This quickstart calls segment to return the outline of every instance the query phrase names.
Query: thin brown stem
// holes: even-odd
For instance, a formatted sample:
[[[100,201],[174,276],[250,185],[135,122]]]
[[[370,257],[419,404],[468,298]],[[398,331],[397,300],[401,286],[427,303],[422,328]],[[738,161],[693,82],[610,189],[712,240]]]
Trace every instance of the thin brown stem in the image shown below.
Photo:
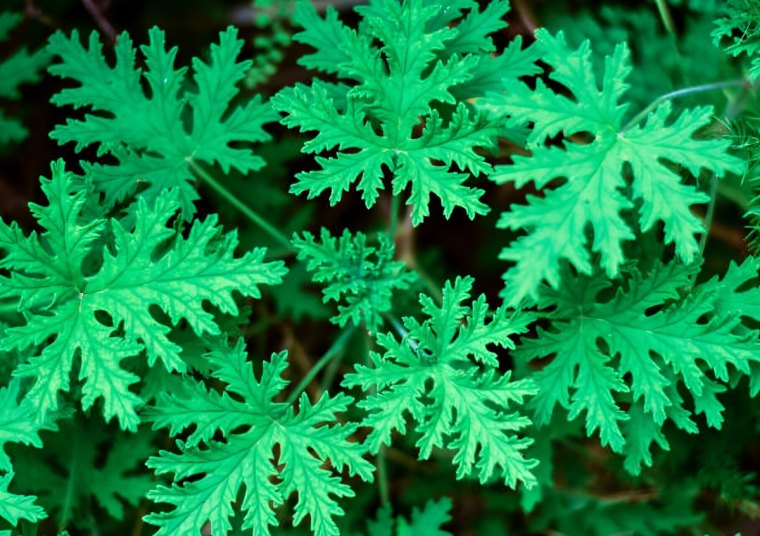
[[[94,20],[99,28],[111,43],[115,43],[117,36],[117,32],[103,12],[101,7],[97,5],[93,0],[82,0],[82,4]]]

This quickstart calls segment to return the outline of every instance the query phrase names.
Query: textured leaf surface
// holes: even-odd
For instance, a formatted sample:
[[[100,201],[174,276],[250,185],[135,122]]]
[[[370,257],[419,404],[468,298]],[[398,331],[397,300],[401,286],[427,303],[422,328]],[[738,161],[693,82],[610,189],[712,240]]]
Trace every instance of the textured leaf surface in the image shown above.
[[[524,398],[535,393],[535,386],[528,380],[510,382],[509,373],[502,375],[498,369],[498,360],[490,345],[514,348],[510,337],[525,330],[531,316],[515,314],[510,316],[503,307],[491,316],[483,294],[467,306],[473,278],[458,278],[444,287],[442,306],[437,306],[429,296],[420,295],[423,311],[429,318],[421,323],[409,316],[402,319],[406,333],[400,341],[388,333],[378,335],[378,342],[385,350],[385,354],[371,353],[372,367],[358,365],[355,372],[346,376],[344,386],[360,386],[368,395],[357,405],[368,412],[361,424],[372,429],[366,441],[374,453],[384,444],[389,444],[394,430],[405,433],[407,413],[417,423],[419,459],[428,459],[435,447],[455,450],[453,461],[459,479],[475,473],[482,483],[497,474],[509,487],[515,487],[519,480],[529,487],[536,481],[531,471],[536,461],[524,458],[522,451],[532,442],[515,434],[531,422],[508,408],[513,403],[521,403]]]
[[[32,403],[26,398],[19,401],[20,391],[20,381],[12,380],[10,384],[0,390],[0,471],[6,473],[0,477],[0,517],[15,526],[22,519],[34,522],[43,519],[47,516],[43,509],[35,503],[36,497],[15,494],[8,491],[8,487],[14,475],[11,460],[5,450],[7,444],[16,443],[40,448],[42,444],[38,433],[45,429],[54,430],[55,426],[38,418],[38,412]]]
[[[13,494],[8,491],[8,486],[13,478],[13,473],[8,473],[0,477],[0,518],[4,519],[14,526],[21,520],[27,520],[33,522],[39,521],[47,517],[44,511],[40,506],[35,504],[36,497],[30,496]]]
[[[656,443],[667,450],[668,444],[661,430],[666,418],[687,432],[696,433],[698,429],[691,415],[703,413],[709,427],[721,428],[724,408],[716,396],[726,389],[732,369],[743,374],[750,374],[750,365],[760,360],[760,346],[757,333],[744,327],[737,309],[727,312],[730,300],[741,301],[754,296],[754,290],[738,292],[735,287],[758,276],[756,271],[745,271],[743,281],[738,281],[735,268],[721,282],[717,278],[697,287],[683,297],[684,290],[688,288],[697,268],[671,263],[644,275],[632,271],[611,300],[600,298],[611,284],[602,276],[573,278],[566,272],[566,287],[557,291],[544,286],[539,303],[551,325],[549,329],[540,329],[536,338],[524,339],[514,354],[523,361],[552,357],[551,361],[533,376],[540,390],[535,400],[535,419],[538,424],[547,424],[556,405],[567,408],[570,420],[585,412],[587,434],[599,433],[602,443],[626,455],[626,469],[638,474],[641,464],[651,465],[650,445]],[[687,407],[678,391],[689,393],[694,407]],[[621,406],[621,400],[631,407],[625,412]]]
[[[176,190],[159,195],[151,205],[142,197],[136,205],[135,229],[127,229],[117,220],[96,219],[83,222],[80,215],[87,193],[60,161],[52,166],[52,179],[41,182],[49,205],[30,205],[44,232],[25,236],[17,225],[0,222],[0,250],[7,252],[0,265],[10,273],[0,278],[0,297],[16,299],[25,323],[6,330],[1,344],[4,349],[28,350],[31,356],[14,374],[33,378],[33,385],[27,396],[44,412],[58,407],[57,392],[70,390],[70,373],[79,359],[79,379],[84,381],[82,405],[86,410],[101,396],[105,418],[117,417],[122,427],[134,430],[139,420],[135,411],[141,400],[129,388],[138,378],[120,365],[122,360],[145,352],[150,365],[160,359],[168,370],[185,370],[180,354],[181,348],[167,337],[170,327],[184,319],[197,334],[218,334],[220,330],[208,305],[224,313],[234,314],[238,311],[233,293],[259,298],[259,285],[278,283],[285,270],[281,262],[264,262],[265,249],[258,248],[238,258],[233,254],[238,241],[234,233],[222,234],[215,215],[193,223],[186,238],[173,229],[171,222],[181,208]],[[157,320],[150,307],[156,307],[168,316],[168,324]]]
[[[335,150],[336,156],[317,156],[318,170],[299,173],[291,191],[296,194],[307,193],[310,199],[328,190],[332,206],[355,184],[368,208],[374,205],[389,175],[394,196],[409,190],[407,204],[412,206],[412,221],[417,226],[428,214],[432,196],[438,197],[447,218],[457,206],[463,208],[470,218],[489,210],[480,199],[484,191],[464,184],[469,177],[491,172],[491,167],[479,153],[479,148],[492,147],[502,127],[502,120],[488,120],[464,101],[479,96],[490,86],[487,76],[499,72],[505,64],[479,52],[494,50],[488,34],[504,25],[501,18],[508,8],[506,2],[492,2],[482,13],[474,2],[459,2],[453,5],[417,0],[374,0],[355,9],[362,19],[357,32],[342,24],[330,6],[323,20],[306,2],[300,3],[294,19],[305,28],[294,38],[317,50],[301,59],[302,65],[336,75],[342,82],[335,84],[319,81],[284,89],[273,100],[274,108],[285,113],[284,124],[316,135],[304,145],[304,152],[317,154]],[[509,51],[516,67],[501,74],[520,76],[519,45]],[[521,63],[530,73],[535,68],[530,61]],[[467,8],[465,18],[455,24]]]
[[[373,466],[362,457],[363,447],[346,439],[356,430],[356,425],[339,423],[335,414],[345,412],[352,399],[342,394],[333,397],[326,393],[313,404],[304,393],[298,401],[298,410],[289,404],[275,400],[289,384],[282,376],[287,367],[286,352],[275,353],[265,362],[258,379],[247,360],[243,343],[240,339],[234,348],[221,348],[207,357],[215,368],[214,376],[228,386],[222,394],[198,384],[189,398],[166,394],[148,413],[158,427],[168,427],[174,437],[192,427],[185,441],[177,440],[178,453],[162,451],[158,457],[149,458],[148,464],[157,474],[174,473],[175,483],[170,487],[160,486],[149,495],[153,500],[174,505],[172,511],[148,515],[146,520],[160,527],[157,535],[198,534],[207,522],[213,534],[226,534],[231,528],[229,518],[234,515],[233,505],[241,489],[246,488],[238,507],[245,513],[243,529],[252,529],[254,535],[269,535],[270,527],[279,525],[275,511],[292,493],[297,493],[292,523],[297,526],[309,515],[311,531],[318,536],[337,535],[338,529],[333,518],[343,513],[335,498],[354,496],[354,492],[335,473],[345,470],[371,482]]]
[[[382,322],[382,315],[390,310],[393,292],[407,289],[416,279],[416,275],[408,270],[403,262],[393,260],[395,248],[386,235],[379,235],[378,247],[367,246],[365,234],[352,235],[347,229],[338,239],[333,237],[323,228],[318,242],[308,231],[301,237],[296,236],[293,241],[300,260],[307,260],[307,269],[313,273],[313,281],[324,284],[324,301],[344,302],[338,306],[339,313],[331,320],[343,327],[349,322],[355,325],[365,324],[369,331],[375,332]]]
[[[553,68],[548,77],[571,92],[569,96],[551,89],[540,79],[534,91],[526,85],[514,85],[488,99],[487,108],[500,114],[507,114],[515,124],[534,124],[528,140],[531,156],[514,156],[512,165],[499,166],[491,178],[498,183],[513,183],[519,188],[531,182],[544,194],[540,197],[529,195],[527,205],[514,205],[500,218],[499,227],[527,232],[503,250],[500,257],[515,264],[505,273],[510,304],[515,305],[527,296],[535,297],[542,280],[557,288],[560,284],[560,261],[567,260],[580,272],[588,274],[592,271],[592,254],[598,254],[600,264],[608,276],[616,277],[626,259],[622,244],[657,225],[662,224],[666,243],[674,245],[676,254],[685,264],[694,261],[699,253],[695,234],[705,231],[701,222],[690,207],[708,201],[708,196],[683,180],[677,166],[696,176],[704,169],[719,177],[742,170],[742,162],[726,152],[731,142],[727,139],[699,139],[696,134],[711,121],[712,109],[708,107],[687,110],[673,118],[669,101],[648,114],[644,123],[624,127],[623,119],[628,106],[620,101],[627,88],[625,81],[630,69],[628,48],[620,44],[606,60],[603,80],[599,88],[591,63],[589,43],[585,42],[576,50],[569,49],[561,32],[556,37],[539,29],[536,44],[543,60]],[[638,212],[637,225],[632,228],[624,215],[632,210]],[[564,136],[564,146],[543,144],[560,133]],[[587,134],[592,137],[590,143],[581,142]],[[588,229],[594,231],[589,241]]]
[[[277,117],[257,96],[238,105],[231,103],[238,95],[237,83],[245,77],[252,61],[237,61],[243,42],[237,38],[237,30],[231,27],[221,33],[219,43],[212,45],[208,62],[194,58],[192,64],[192,91],[185,88],[189,84],[188,69],[175,67],[177,48],[166,49],[164,32],[156,28],[149,30],[149,43],[140,47],[146,66],[143,72],[135,66],[136,52],[128,34],[121,33],[115,47],[115,63],[112,67],[105,59],[97,32],[92,33],[87,47],[83,47],[75,30],[69,38],[59,31],[51,37],[48,50],[61,60],[48,70],[56,76],[77,82],[80,86],[64,89],[53,97],[52,102],[60,106],[86,107],[90,112],[81,119],[68,119],[65,125],[58,125],[50,135],[60,143],[75,142],[77,151],[94,144],[100,155],[109,154],[116,159],[117,164],[92,164],[86,169],[111,205],[127,199],[139,190],[148,201],[153,201],[166,188],[178,188],[183,214],[188,217],[195,213],[193,203],[197,197],[191,165],[193,161],[217,165],[226,173],[233,169],[245,174],[260,169],[265,161],[251,151],[250,144],[271,139],[262,126]]]

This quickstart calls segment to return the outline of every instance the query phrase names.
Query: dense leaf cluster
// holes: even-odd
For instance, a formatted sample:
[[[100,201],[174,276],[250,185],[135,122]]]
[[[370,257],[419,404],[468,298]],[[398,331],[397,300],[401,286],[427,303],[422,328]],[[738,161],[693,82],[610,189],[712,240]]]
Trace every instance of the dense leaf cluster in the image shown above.
[[[40,182],[41,202],[29,204],[28,218],[0,218],[0,535],[12,528],[25,534],[155,532],[157,535],[269,534],[282,526],[326,536],[363,531],[374,536],[479,533],[672,534],[685,527],[711,534],[721,518],[708,505],[734,521],[758,516],[758,476],[752,450],[760,430],[760,259],[743,251],[726,253],[707,239],[714,221],[737,207],[749,210],[748,225],[757,225],[754,143],[760,147],[760,105],[754,100],[759,69],[760,7],[754,0],[659,2],[662,29],[652,31],[652,43],[631,42],[638,29],[661,21],[649,9],[586,5],[573,29],[553,31],[548,28],[574,15],[573,8],[548,16],[548,27],[531,28],[533,13],[524,5],[513,15],[506,0],[371,0],[344,14],[329,4],[322,14],[310,1],[254,1],[256,40],[262,56],[254,61],[234,26],[221,31],[207,53],[178,68],[179,49],[155,26],[138,49],[125,31],[108,51],[95,31],[83,45],[76,30],[53,32],[45,49],[29,54],[23,47],[0,62],[0,99],[18,100],[19,86],[39,80],[41,67],[58,79],[52,102],[68,116],[49,136],[88,160],[65,162],[57,158]],[[691,42],[720,64],[704,76],[727,72],[737,80],[691,80],[701,73],[688,53]],[[0,144],[18,143],[27,134],[21,123],[0,111]],[[292,38],[301,81],[285,84],[277,76]],[[327,192],[330,207],[294,209],[299,193],[311,200]],[[660,79],[645,81],[656,55],[671,53]],[[463,249],[469,276],[446,256],[450,245]],[[0,14],[0,41],[22,18],[16,14]],[[458,225],[480,234],[455,245]],[[431,246],[429,229],[443,229],[441,242]],[[305,159],[287,162],[288,146]],[[353,206],[350,191],[356,190],[364,206]],[[657,88],[686,87],[660,96]]]

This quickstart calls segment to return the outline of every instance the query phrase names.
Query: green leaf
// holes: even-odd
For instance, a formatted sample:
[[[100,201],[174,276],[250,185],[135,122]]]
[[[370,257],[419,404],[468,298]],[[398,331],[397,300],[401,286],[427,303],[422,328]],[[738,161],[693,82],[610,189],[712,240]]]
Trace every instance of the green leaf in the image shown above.
[[[238,258],[233,254],[238,242],[235,233],[222,234],[215,215],[193,223],[186,238],[172,228],[171,222],[180,208],[177,191],[165,192],[150,203],[141,197],[137,202],[134,229],[127,229],[117,220],[96,219],[81,223],[81,213],[86,193],[60,161],[52,165],[52,180],[42,180],[42,189],[48,199],[48,206],[30,205],[44,233],[25,236],[17,225],[0,221],[0,249],[8,252],[0,263],[10,274],[0,276],[0,297],[16,299],[25,323],[8,329],[0,345],[4,350],[29,350],[31,357],[15,371],[14,375],[34,378],[28,396],[43,413],[58,407],[57,393],[70,390],[70,374],[78,357],[79,379],[84,381],[82,407],[87,410],[101,396],[106,420],[116,416],[123,428],[134,430],[139,420],[135,411],[141,400],[129,388],[139,378],[121,366],[122,360],[145,352],[150,366],[159,358],[168,370],[185,370],[180,347],[167,337],[171,326],[185,320],[198,335],[221,333],[209,306],[234,316],[238,309],[233,293],[259,298],[261,284],[278,284],[285,270],[282,262],[264,262],[265,249],[259,247]],[[158,320],[150,310],[155,307],[167,314],[167,323]]]
[[[452,507],[452,501],[446,497],[438,501],[429,500],[423,509],[414,508],[412,512],[411,522],[407,522],[404,518],[399,519],[397,532],[398,536],[447,536],[452,534],[439,528],[444,524],[451,520],[450,512]]]
[[[4,519],[15,526],[20,520],[27,520],[32,522],[36,522],[46,518],[47,516],[42,508],[34,503],[37,497],[13,494],[8,491],[8,486],[13,478],[13,473],[8,473],[0,477],[0,518]],[[9,536],[12,533],[8,532]]]
[[[340,423],[335,415],[346,411],[352,399],[342,393],[333,397],[326,393],[312,404],[304,393],[298,400],[298,412],[289,404],[275,401],[289,383],[282,377],[287,367],[287,352],[275,353],[265,362],[258,379],[249,366],[242,339],[233,348],[221,348],[206,356],[215,368],[214,377],[228,385],[222,394],[195,383],[195,391],[189,398],[166,393],[147,413],[157,427],[169,427],[172,436],[178,436],[187,428],[194,428],[177,441],[178,454],[162,451],[159,456],[150,458],[148,464],[157,474],[174,473],[175,483],[170,487],[160,486],[149,494],[151,499],[173,505],[172,511],[149,515],[145,520],[159,527],[158,535],[195,534],[207,523],[212,534],[225,534],[232,528],[229,521],[240,492],[240,509],[245,512],[243,529],[253,529],[254,535],[269,535],[270,527],[279,525],[275,511],[293,492],[297,494],[292,525],[298,525],[309,515],[311,531],[318,536],[337,535],[338,529],[333,518],[343,513],[335,498],[354,496],[354,491],[335,474],[345,470],[367,482],[372,480],[373,466],[362,457],[364,448],[347,440],[356,431],[356,425]]]
[[[108,154],[116,160],[116,164],[96,163],[87,166],[87,172],[110,206],[129,198],[138,191],[151,203],[167,188],[178,188],[183,215],[188,219],[195,211],[193,204],[198,197],[194,185],[195,179],[190,166],[193,161],[219,166],[227,174],[232,168],[247,174],[264,166],[264,160],[252,152],[250,144],[271,139],[262,126],[277,118],[258,96],[237,105],[231,103],[239,94],[236,84],[244,78],[252,61],[236,61],[244,41],[237,39],[237,30],[231,27],[220,33],[219,44],[212,45],[208,62],[193,58],[193,89],[188,91],[188,68],[175,68],[176,47],[166,50],[164,32],[154,27],[149,32],[149,43],[140,47],[147,68],[143,72],[135,67],[136,52],[128,34],[121,33],[114,48],[116,63],[112,68],[105,59],[97,32],[91,34],[87,48],[83,47],[75,30],[69,38],[59,31],[51,37],[48,50],[61,60],[49,69],[52,74],[79,83],[79,87],[67,88],[52,97],[52,102],[60,106],[85,107],[91,111],[82,119],[71,119],[54,129],[50,136],[62,144],[74,141],[77,151],[96,144],[100,155]]]
[[[356,325],[364,324],[370,332],[375,333],[383,320],[382,315],[391,310],[391,298],[395,291],[406,289],[416,280],[416,274],[408,270],[403,262],[393,260],[395,249],[387,235],[378,235],[378,247],[367,246],[365,234],[359,233],[353,235],[346,229],[340,238],[333,238],[327,229],[322,228],[319,242],[311,233],[305,232],[302,237],[294,236],[293,243],[298,251],[298,259],[307,261],[307,269],[313,273],[313,281],[326,284],[323,290],[325,303],[344,301],[345,305],[338,305],[338,314],[330,320],[343,327],[350,322]]]
[[[3,50],[3,58],[0,62],[0,99],[16,101],[22,97],[18,88],[22,85],[37,82],[41,77],[41,71],[49,61],[49,56],[43,49],[31,53],[24,47],[9,55]],[[21,141],[28,134],[27,129],[17,120],[8,116],[0,109],[0,146],[7,143]],[[0,17],[0,42],[7,40],[11,31],[22,21],[22,15],[14,12],[1,12]]]
[[[714,44],[722,48],[728,54],[734,57],[746,56],[750,60],[749,73],[750,80],[755,80],[760,74],[760,6],[756,0],[728,0],[722,4],[724,13],[715,20],[715,28],[712,33]]]
[[[493,147],[504,122],[486,118],[464,101],[481,95],[477,93],[463,94],[462,88],[477,75],[496,72],[503,63],[490,63],[485,52],[495,48],[488,34],[505,24],[499,19],[507,9],[506,2],[493,2],[481,13],[474,2],[460,2],[455,5],[417,0],[376,0],[355,9],[362,19],[357,32],[342,24],[330,6],[323,20],[306,1],[299,4],[294,19],[305,28],[294,38],[317,49],[300,60],[304,66],[336,74],[342,83],[332,84],[316,80],[309,86],[299,84],[281,91],[272,100],[274,108],[286,114],[284,124],[316,135],[304,145],[303,152],[316,154],[337,150],[336,156],[317,156],[318,170],[299,173],[291,191],[296,194],[307,193],[310,199],[328,190],[333,206],[355,182],[368,209],[374,205],[389,175],[393,195],[398,196],[410,188],[407,204],[412,206],[411,217],[415,226],[427,218],[432,195],[439,198],[447,219],[456,207],[462,207],[471,219],[489,209],[480,199],[484,191],[464,184],[468,178],[492,172],[490,167],[478,150]],[[461,17],[465,8],[470,11],[458,25],[452,22]]]
[[[151,443],[154,435],[150,431],[142,430],[135,434],[116,431],[97,421],[78,418],[62,421],[58,433],[44,435],[44,448],[40,451],[20,451],[16,456],[18,468],[17,478],[19,489],[38,494],[40,502],[50,514],[60,529],[76,527],[83,529],[92,526],[96,519],[102,519],[101,508],[111,519],[125,520],[125,503],[135,508],[145,496],[153,484],[151,476],[144,468],[144,462],[154,450]]]
[[[407,521],[404,517],[393,518],[391,505],[384,506],[378,510],[377,520],[368,523],[368,536],[451,536],[450,532],[442,530],[440,526],[452,520],[450,513],[452,506],[452,500],[445,497],[439,500],[429,500],[421,510],[415,507],[412,511],[411,521]]]
[[[718,177],[742,170],[743,162],[727,153],[730,139],[698,139],[699,131],[711,122],[712,108],[704,107],[687,110],[671,119],[671,103],[666,102],[647,115],[645,123],[626,126],[622,122],[628,105],[619,103],[627,87],[626,78],[631,68],[627,46],[619,45],[606,60],[602,86],[598,86],[591,61],[588,40],[576,50],[569,49],[561,32],[556,37],[539,29],[535,46],[539,48],[542,60],[552,67],[549,77],[570,92],[570,96],[550,88],[539,78],[534,91],[524,84],[507,87],[505,93],[492,95],[486,107],[494,113],[508,115],[515,124],[534,123],[529,140],[530,156],[514,156],[512,165],[499,166],[491,177],[498,184],[510,182],[520,188],[532,181],[543,196],[528,196],[528,204],[513,206],[501,218],[497,226],[526,232],[502,251],[500,258],[515,263],[505,274],[509,304],[516,305],[527,296],[535,298],[542,280],[559,289],[561,261],[567,260],[581,273],[590,274],[593,268],[591,254],[598,254],[601,266],[609,277],[617,277],[626,258],[622,244],[662,223],[665,243],[674,244],[676,256],[686,264],[695,261],[700,253],[695,235],[704,231],[704,226],[691,209],[692,205],[707,202],[708,196],[682,180],[678,166],[696,177],[703,168]],[[638,212],[638,225],[632,228],[624,215],[632,210]],[[564,136],[563,146],[544,144],[559,134]]]
[[[667,450],[668,443],[660,431],[667,418],[686,432],[697,433],[697,428],[691,418],[692,413],[704,413],[709,427],[721,428],[723,407],[716,397],[730,380],[729,367],[744,375],[750,374],[750,364],[760,361],[760,344],[757,333],[744,327],[737,311],[726,312],[728,300],[721,301],[720,290],[738,283],[732,273],[730,282],[709,281],[685,295],[697,267],[673,263],[657,267],[645,276],[634,270],[626,273],[626,279],[611,299],[605,299],[609,285],[601,274],[591,278],[571,275],[569,270],[563,274],[564,287],[560,291],[543,286],[539,304],[543,316],[552,322],[549,328],[539,330],[536,338],[523,339],[514,355],[523,361],[553,359],[533,376],[540,390],[535,399],[535,419],[538,425],[548,423],[556,404],[569,410],[568,418],[573,419],[585,411],[588,436],[598,430],[602,444],[627,455],[626,468],[636,475],[641,463],[651,465],[650,444],[657,443]],[[686,408],[679,393],[680,385],[691,395],[694,406],[692,411]],[[621,407],[621,401],[631,406],[626,412]],[[747,275],[751,280],[757,276],[755,272]]]
[[[15,525],[22,519],[34,522],[46,518],[46,514],[42,508],[35,504],[36,497],[15,494],[8,491],[8,487],[14,476],[11,460],[5,450],[7,444],[14,443],[33,446],[38,448],[43,446],[38,432],[45,430],[56,430],[55,426],[47,420],[41,420],[33,403],[26,396],[19,401],[21,392],[19,380],[11,380],[10,384],[0,390],[0,470],[7,474],[0,476],[0,517]]]
[[[529,488],[536,481],[531,471],[536,460],[525,459],[522,452],[532,441],[527,438],[519,438],[515,433],[531,423],[528,419],[509,409],[510,403],[521,403],[523,398],[536,393],[533,383],[528,380],[510,382],[510,373],[500,374],[496,354],[489,346],[513,348],[514,344],[509,337],[525,330],[532,316],[519,314],[511,315],[502,307],[490,316],[485,296],[481,295],[468,306],[464,302],[469,298],[473,278],[458,278],[444,287],[442,306],[438,306],[426,295],[419,296],[423,311],[429,318],[421,323],[411,317],[404,317],[403,339],[399,340],[389,333],[378,335],[378,344],[385,349],[385,354],[371,353],[372,367],[358,365],[355,372],[346,376],[343,385],[361,387],[368,396],[357,404],[368,413],[361,424],[372,429],[366,441],[372,451],[376,453],[383,444],[389,444],[393,431],[406,432],[406,413],[417,423],[419,459],[428,459],[436,447],[455,450],[453,462],[457,467],[457,479],[475,474],[482,483],[496,473],[508,486],[515,487],[519,479]]]

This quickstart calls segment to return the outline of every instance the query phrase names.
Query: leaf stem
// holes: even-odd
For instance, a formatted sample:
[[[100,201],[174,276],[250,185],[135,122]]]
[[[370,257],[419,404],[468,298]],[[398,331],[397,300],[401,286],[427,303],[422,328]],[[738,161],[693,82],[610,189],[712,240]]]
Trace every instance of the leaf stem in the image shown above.
[[[261,216],[255,211],[245,204],[210,174],[205,171],[199,164],[189,157],[186,160],[197,176],[251,221],[258,226],[278,242],[287,248],[287,250],[292,250],[292,246],[287,237]]]
[[[664,102],[684,96],[698,93],[719,90],[734,87],[746,86],[747,82],[743,79],[736,79],[704,84],[683,88],[663,94],[655,99],[635,116],[622,128],[622,132],[626,132],[635,126],[651,112]]]
[[[337,354],[343,351],[347,342],[356,329],[354,325],[343,331],[330,347],[323,355],[311,368],[287,398],[286,403],[292,404],[313,380],[316,376],[332,359]]]
[[[390,491],[388,475],[386,445],[381,445],[376,456],[377,478],[378,489],[381,505],[385,506],[390,504]],[[364,335],[366,350],[365,361],[368,366],[370,363],[370,356],[373,339],[369,333],[365,331]],[[373,385],[370,389],[370,395],[374,397],[377,393],[377,386]]]
[[[391,193],[391,199],[389,219],[389,224],[388,235],[391,241],[394,245],[397,232],[399,217],[398,219],[399,205],[399,197]]]
[[[390,494],[388,478],[387,461],[386,446],[382,445],[377,455],[377,466],[378,486],[380,498],[380,502],[382,506],[390,505]]]
[[[699,247],[699,251],[700,257],[703,257],[711,227],[714,216],[718,190],[718,181],[714,174],[711,174],[710,185],[710,198],[705,217],[705,230],[700,238]]]
[[[666,0],[656,0],[657,7],[661,18],[664,25],[666,29],[671,35],[675,36],[676,31],[673,19],[669,9],[667,5]]]

